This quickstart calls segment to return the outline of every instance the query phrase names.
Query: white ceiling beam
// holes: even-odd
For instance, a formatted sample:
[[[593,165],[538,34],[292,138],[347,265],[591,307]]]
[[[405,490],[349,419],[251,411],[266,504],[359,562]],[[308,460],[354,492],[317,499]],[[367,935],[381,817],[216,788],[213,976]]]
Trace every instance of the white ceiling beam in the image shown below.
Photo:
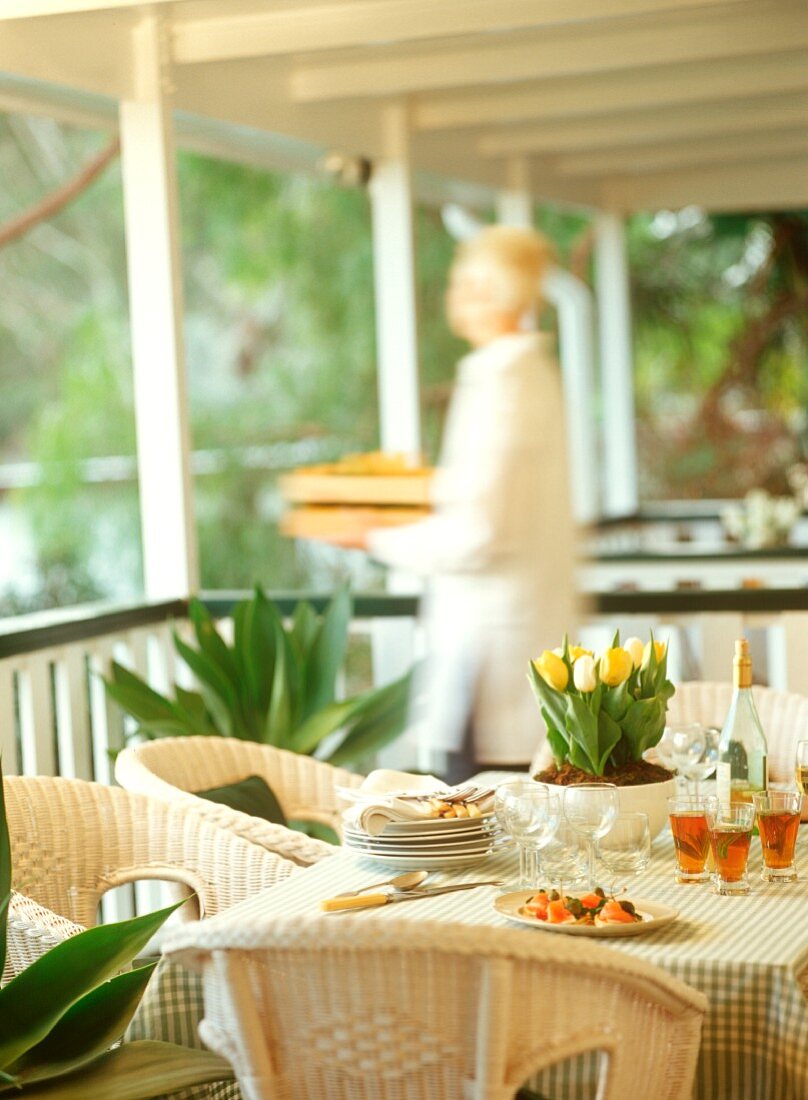
[[[419,41],[431,38],[542,28],[612,18],[655,15],[698,8],[727,7],[733,0],[507,0],[394,0],[361,0],[352,4],[337,3],[178,21],[173,30],[173,59],[180,63],[200,63],[249,57],[266,56]],[[746,6],[754,0],[740,0]]]
[[[110,10],[143,7],[141,0],[0,0],[0,20],[25,18]],[[149,6],[173,2],[177,0],[149,0]]]
[[[773,94],[808,89],[808,53],[784,53],[769,57],[757,56],[754,61],[733,59],[650,69],[635,69],[582,79],[578,77],[544,81],[516,89],[489,90],[484,93],[446,95],[421,99],[414,104],[412,114],[414,128],[425,132],[594,114],[697,103]]]
[[[721,212],[808,208],[808,156],[747,165],[742,172],[735,165],[614,177],[604,182],[600,190],[601,203],[605,208],[625,212],[677,209],[692,203],[714,212]]]
[[[715,137],[684,143],[668,143],[637,148],[631,147],[614,150],[560,157],[555,160],[553,167],[561,176],[586,177],[650,172],[703,165],[729,163],[744,163],[757,164],[769,158],[789,159],[808,155],[808,127],[794,130],[757,133],[753,141],[743,136]]]
[[[503,44],[486,43],[472,48],[422,52],[376,51],[368,58],[347,54],[339,60],[326,63],[301,64],[291,75],[291,94],[298,103],[356,97],[388,96],[441,88],[484,85],[662,65],[808,48],[808,8],[802,5],[773,6],[761,3],[751,9],[743,8],[730,15],[707,11],[656,17],[646,22],[628,21],[614,25],[584,25],[573,30],[552,29],[535,38],[513,40]]]
[[[479,153],[489,157],[506,157],[520,154],[607,149],[626,145],[655,144],[666,138],[673,139],[791,127],[808,126],[808,91],[796,95],[730,104],[712,104],[683,108],[676,107],[582,119],[548,121],[540,126],[506,129],[483,135],[478,144]]]

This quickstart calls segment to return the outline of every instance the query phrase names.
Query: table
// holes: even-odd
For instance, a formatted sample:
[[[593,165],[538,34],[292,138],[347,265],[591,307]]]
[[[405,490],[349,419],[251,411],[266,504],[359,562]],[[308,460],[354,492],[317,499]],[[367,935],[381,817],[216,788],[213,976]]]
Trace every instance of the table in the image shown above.
[[[803,828],[798,842],[798,862],[806,878],[793,884],[764,884],[759,878],[762,855],[754,837],[750,865],[753,893],[746,897],[717,897],[704,885],[677,886],[673,878],[674,860],[672,838],[667,831],[654,842],[651,866],[632,884],[629,895],[672,905],[681,912],[676,923],[642,937],[608,941],[609,949],[638,955],[702,991],[710,999],[694,1095],[705,1100],[804,1100],[808,1095],[808,829]],[[218,923],[270,920],[275,916],[317,913],[320,899],[389,877],[397,872],[343,851],[211,919]],[[524,935],[552,935],[509,922],[492,908],[498,889],[487,887],[437,898],[357,912],[336,919],[383,921],[426,919],[524,928]],[[563,1071],[547,1071],[534,1085],[553,1100],[580,1100],[591,1095],[590,1074],[584,1059]],[[509,853],[448,871],[432,873],[427,884],[515,877],[515,856]]]

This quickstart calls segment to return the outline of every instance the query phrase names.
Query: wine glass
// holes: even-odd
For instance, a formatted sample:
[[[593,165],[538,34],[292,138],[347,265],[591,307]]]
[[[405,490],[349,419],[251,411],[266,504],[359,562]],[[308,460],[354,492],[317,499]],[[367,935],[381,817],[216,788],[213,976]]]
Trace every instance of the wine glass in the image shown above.
[[[534,875],[528,864],[533,854],[528,844],[521,841],[519,836],[520,823],[515,816],[517,801],[523,792],[527,798],[534,795],[534,807],[540,805],[542,799],[546,799],[550,796],[546,788],[532,780],[514,780],[505,783],[498,787],[495,793],[493,808],[498,823],[504,832],[516,842],[519,855],[519,885],[529,884]]]
[[[595,885],[596,855],[596,840],[606,834],[612,826],[619,812],[619,799],[616,785],[605,782],[570,786],[565,789],[563,803],[564,814],[568,822],[586,841],[588,856],[588,889],[593,889]]]
[[[612,896],[624,890],[629,880],[645,870],[650,860],[651,848],[650,826],[648,815],[640,812],[618,814],[610,831],[601,838],[598,847],[600,861],[612,875],[611,892]],[[619,879],[623,881],[619,891],[615,887]]]
[[[523,881],[529,889],[536,888],[540,874],[539,853],[548,843],[558,825],[561,814],[560,799],[535,782],[516,784],[507,796],[505,805],[511,833],[521,852],[525,852]]]
[[[795,763],[795,777],[798,790],[804,795],[808,794],[808,740],[802,740],[797,743]]]
[[[700,724],[695,723],[671,728],[671,746],[674,763],[689,785],[693,784],[693,797],[699,797],[699,783],[714,773],[717,768],[720,733],[717,729],[704,727]]]
[[[550,885],[558,890],[563,898],[566,888],[573,886],[585,877],[586,867],[586,853],[582,846],[580,836],[563,817],[546,847],[542,850],[542,869]]]

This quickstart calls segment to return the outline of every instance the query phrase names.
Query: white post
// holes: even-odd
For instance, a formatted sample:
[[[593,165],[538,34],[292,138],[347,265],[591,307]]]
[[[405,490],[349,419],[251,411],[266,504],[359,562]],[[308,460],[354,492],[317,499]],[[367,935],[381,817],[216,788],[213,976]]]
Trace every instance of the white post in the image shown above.
[[[530,185],[530,173],[527,160],[523,157],[513,156],[508,159],[505,166],[506,186],[497,193],[495,204],[497,221],[501,224],[522,228],[533,228],[533,202]]]
[[[624,222],[618,214],[601,212],[595,220],[595,273],[600,341],[603,443],[604,510],[608,516],[635,513],[638,507],[636,432],[634,403],[632,337],[629,277]]]
[[[396,102],[382,107],[384,154],[374,165],[370,186],[373,237],[380,434],[381,449],[419,456],[421,446],[414,238],[413,195],[409,148],[410,140],[407,106]],[[378,619],[372,624],[373,682],[378,685],[397,679],[411,666],[415,652],[415,625],[413,621]],[[416,762],[428,768],[430,758],[429,747],[405,737],[380,755],[380,765],[406,768]],[[414,577],[390,570],[386,583],[389,592],[417,592],[420,586]]]
[[[393,103],[381,108],[385,155],[374,164],[370,188],[372,216],[381,445],[383,449],[416,455],[420,450],[420,420],[412,183],[409,155],[409,127],[405,104]]]
[[[559,354],[563,376],[572,498],[576,519],[583,524],[597,519],[599,511],[597,443],[597,431],[595,418],[594,315],[591,292],[583,282],[561,268],[553,268],[547,273],[542,289],[545,299],[557,309],[559,329]],[[506,188],[498,192],[496,203],[497,221],[502,224],[525,228],[533,228],[533,202],[528,164],[524,157],[511,157],[506,164]]]
[[[189,457],[190,451],[183,331],[183,309],[173,126],[167,81],[165,40],[158,17],[146,14],[132,35],[134,84],[134,98],[120,102],[122,170],[133,358],[133,370],[145,590],[148,598],[156,599],[186,595],[199,586]]]

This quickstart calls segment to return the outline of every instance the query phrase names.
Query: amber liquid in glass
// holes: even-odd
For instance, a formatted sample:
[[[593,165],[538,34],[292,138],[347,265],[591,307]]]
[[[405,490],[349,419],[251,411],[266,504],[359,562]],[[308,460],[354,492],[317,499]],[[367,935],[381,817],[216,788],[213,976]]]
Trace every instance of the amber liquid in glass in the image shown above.
[[[710,842],[716,867],[716,871],[720,878],[726,882],[739,882],[744,879],[751,839],[750,831],[724,826],[719,826],[710,832]]]
[[[786,812],[766,812],[758,815],[758,825],[764,861],[767,867],[774,869],[786,869],[791,867],[794,859],[794,853],[800,820],[799,814]]]
[[[808,794],[808,765],[797,765],[795,773],[796,785],[803,795]]]
[[[704,871],[709,849],[709,837],[706,817],[703,812],[695,811],[670,814],[670,824],[675,846],[679,868],[685,874],[699,875]]]

